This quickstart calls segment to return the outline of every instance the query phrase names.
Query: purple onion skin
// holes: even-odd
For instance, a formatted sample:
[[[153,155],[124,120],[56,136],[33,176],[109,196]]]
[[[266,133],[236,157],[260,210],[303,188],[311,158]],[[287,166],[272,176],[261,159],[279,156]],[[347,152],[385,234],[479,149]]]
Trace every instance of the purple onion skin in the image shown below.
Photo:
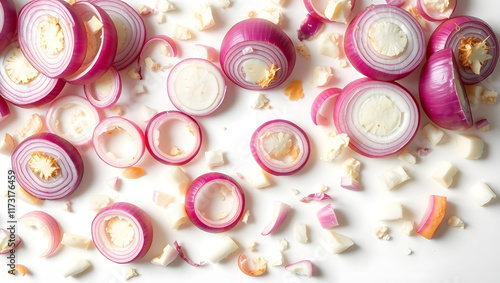
[[[404,6],[406,4],[406,0],[386,0],[386,2],[388,5],[397,6],[395,7],[400,7],[400,8]]]
[[[3,26],[0,27],[0,51],[7,46],[14,37],[17,29],[17,19],[16,8],[13,0],[0,0],[0,5],[3,11],[3,15],[0,15],[3,19]]]
[[[10,115],[10,110],[8,105],[4,99],[0,96],[0,123],[6,118]]]
[[[297,34],[299,41],[307,40],[312,38],[315,37],[318,32],[323,28],[324,24],[323,22],[315,18],[309,14],[307,14],[306,18],[303,20],[298,30],[297,29]]]
[[[431,55],[422,70],[419,83],[419,92],[421,105],[424,111],[433,122],[444,129],[455,130],[463,130],[472,127],[473,121],[469,103],[465,89],[462,83],[456,86],[455,79],[461,80],[455,77],[455,73],[458,68],[456,61],[453,58],[453,52],[450,48],[446,48]],[[461,89],[464,97],[460,98],[456,95],[452,96],[457,87]],[[463,100],[463,108],[460,101]]]

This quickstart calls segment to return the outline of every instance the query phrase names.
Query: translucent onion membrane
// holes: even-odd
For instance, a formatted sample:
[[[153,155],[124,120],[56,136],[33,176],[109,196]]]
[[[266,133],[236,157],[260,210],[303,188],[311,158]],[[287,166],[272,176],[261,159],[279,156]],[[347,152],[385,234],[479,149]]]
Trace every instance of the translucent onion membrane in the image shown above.
[[[0,51],[10,43],[15,34],[17,26],[17,17],[16,8],[13,0],[0,0]]]
[[[153,227],[149,217],[142,209],[135,205],[124,202],[116,202],[100,210],[93,220],[91,228],[93,243],[103,256],[116,263],[123,264],[133,262],[140,259],[146,255],[152,243],[153,237]],[[132,227],[127,227],[133,231],[133,235],[129,235],[132,241],[123,247],[116,245],[113,241],[107,230],[110,219],[118,219],[126,222]],[[118,235],[120,237],[127,235]]]
[[[417,8],[422,17],[430,21],[440,21],[445,20],[451,17],[457,6],[457,0],[449,0],[449,4],[448,7],[443,7],[443,9],[438,9],[431,7],[429,7],[429,4],[425,5],[425,0],[417,0]]]
[[[114,59],[113,66],[118,70],[123,70],[138,58],[142,47],[146,40],[146,29],[142,19],[135,9],[122,0],[93,0],[91,3],[103,9],[111,18],[116,28],[118,38],[116,56]]]
[[[349,146],[359,153],[368,157],[382,157],[393,154],[402,149],[412,140],[416,133],[419,125],[419,109],[414,97],[410,92],[397,83],[379,81],[367,78],[362,78],[349,83],[342,91],[335,102],[334,111],[334,121],[337,131],[347,134],[350,138]]]
[[[48,244],[47,248],[40,257],[48,257],[52,255],[57,249],[60,244],[62,237],[62,233],[60,227],[58,223],[53,217],[46,213],[42,211],[32,211],[25,214],[19,218],[19,222],[20,222],[29,227],[33,227],[40,231],[43,236],[48,238]]]
[[[238,183],[231,177],[221,173],[211,172],[213,173],[207,173],[198,177],[191,183],[186,192],[185,203],[186,212],[191,222],[199,228],[207,232],[218,233],[230,230],[238,223],[243,213],[245,206],[245,197],[243,191]],[[229,191],[232,199],[232,205],[230,210],[225,213],[224,217],[212,217],[215,209],[215,201],[219,199],[221,195],[225,191]]]
[[[223,75],[219,68],[207,60],[199,58],[190,58],[178,62],[171,70],[167,79],[167,89],[169,98],[173,105],[179,110],[187,114],[194,116],[203,116],[208,115],[216,110],[224,100],[227,86]]]
[[[104,119],[100,122],[95,129],[93,135],[93,146],[100,159],[111,166],[119,168],[126,168],[134,165],[140,160],[143,155],[145,150],[144,135],[141,129],[134,123],[124,118],[115,116]]]
[[[8,101],[17,106],[25,108],[37,107],[45,104],[53,100],[61,91],[66,83],[61,79],[52,79],[40,73],[31,67],[27,69],[26,65],[31,65],[27,61],[17,41],[13,41],[0,52],[0,95]],[[10,75],[8,74],[13,71]]]
[[[225,35],[220,48],[220,61],[222,69],[228,78],[237,85],[246,89],[253,90],[270,89],[282,85],[292,72],[295,65],[296,58],[295,49],[292,41],[281,28],[267,20],[256,18],[250,18],[242,21],[234,25]],[[266,87],[246,80],[243,68],[244,63],[249,60],[257,60],[266,64],[268,69],[271,69],[273,64],[278,68],[274,78]]]
[[[11,248],[12,249],[16,249],[19,244],[20,244],[22,240],[17,233],[16,235],[15,233],[13,241],[14,243],[12,247],[11,242],[8,241],[12,239],[11,236],[11,231],[5,230],[7,229],[0,228],[0,254],[5,254],[10,253]]]
[[[16,173],[16,180],[20,186],[29,194],[40,199],[47,200],[61,199],[67,197],[77,189],[82,179],[84,172],[84,166],[82,158],[78,151],[71,143],[60,137],[51,133],[40,133],[31,136],[20,143],[16,148],[11,157],[12,164],[12,168]]]
[[[325,22],[335,22],[335,21],[328,18],[324,13],[327,7],[327,5],[329,1],[319,0],[321,1],[315,0],[303,0],[305,6],[310,15],[319,20]],[[350,0],[350,2],[351,6],[350,11],[352,11],[355,5],[356,1],[354,0]],[[338,9],[345,9],[345,7],[341,6],[340,7],[336,7],[337,9],[334,14],[338,14],[340,11],[337,10]],[[349,18],[346,19],[346,23],[348,19]]]
[[[423,30],[419,23],[407,12],[400,8],[393,6],[384,4],[382,5],[372,5],[368,7],[354,18],[350,23],[345,34],[344,47],[346,55],[352,65],[360,72],[368,77],[384,81],[389,81],[398,80],[405,77],[415,70],[425,57],[425,39]],[[400,32],[397,34],[398,39],[401,34],[406,36],[406,45],[403,49],[399,46],[401,52],[394,55],[385,55],[377,50],[369,36],[371,29],[384,24],[386,24]],[[373,39],[378,43],[393,44],[397,35],[393,31],[390,35],[393,39],[388,40],[386,36]],[[384,27],[380,26],[381,30],[389,27]]]
[[[271,174],[279,176],[282,175],[291,175],[301,170],[308,161],[310,153],[310,143],[307,135],[300,127],[293,123],[285,120],[278,119],[276,120],[272,120],[265,123],[255,130],[251,138],[250,145],[253,157],[262,169]],[[280,158],[274,158],[266,151],[265,144],[265,140],[281,134],[290,134],[292,146],[289,152],[285,153],[287,155]]]
[[[102,24],[101,29],[94,34],[90,31],[86,33],[88,45],[85,59],[81,67],[75,73],[65,77],[65,80],[73,84],[84,84],[94,82],[107,72],[114,60],[115,55],[117,51],[117,32],[112,20],[108,14],[101,8],[89,2],[84,1],[80,1],[72,5],[84,22],[86,23],[94,17],[98,19]]]
[[[174,40],[169,37],[165,35],[157,35],[147,40],[145,44],[142,46],[138,59],[138,72],[140,76],[141,80],[142,78],[142,66],[143,54],[147,47],[152,44],[160,42],[160,43],[164,44],[168,47],[167,52],[169,52],[168,54],[164,54],[164,55],[168,55],[170,57],[176,57],[177,55],[177,45],[176,45]]]
[[[438,51],[430,56],[427,61],[422,70],[419,83],[419,92],[421,105],[424,111],[431,120],[440,127],[451,130],[461,130],[469,128],[473,126],[473,119],[469,103],[465,89],[461,82],[459,75],[459,68],[456,62],[453,58],[454,54],[451,48]]]
[[[10,115],[10,110],[8,105],[5,100],[1,97],[0,98],[0,123],[6,118]]]
[[[298,39],[301,41],[306,40],[308,40],[316,36],[319,31],[323,28],[324,24],[323,22],[313,17],[309,14],[307,14],[305,19],[302,21],[300,26],[297,32]]]
[[[170,165],[183,165],[191,161],[199,152],[202,142],[202,132],[198,123],[191,117],[181,112],[175,111],[166,111],[156,114],[149,122],[145,132],[146,146],[151,155],[157,160],[162,163]],[[186,125],[186,130],[192,135],[194,140],[193,145],[190,149],[180,145],[180,148],[173,153],[171,152],[172,148],[166,149],[163,144],[165,142],[171,140],[171,136],[177,135],[180,133],[174,131],[171,124],[169,123],[178,121]],[[187,142],[182,143],[187,145]]]
[[[121,77],[118,71],[112,65],[106,73],[94,82],[84,85],[84,92],[88,100],[94,107],[99,108],[107,108],[113,106],[118,100],[121,94],[122,88]]]
[[[427,56],[446,48],[452,48],[455,59],[459,67],[459,72],[462,82],[467,85],[475,84],[481,82],[493,72],[496,66],[500,53],[498,40],[492,28],[485,22],[481,19],[469,16],[458,16],[445,21],[438,26],[430,37],[427,50]],[[481,67],[479,75],[475,74],[470,68],[465,69],[459,62],[458,58],[460,54],[459,48],[463,39],[474,38],[477,42],[484,41],[488,48],[488,53],[492,58],[484,62]]]
[[[24,54],[33,67],[41,73],[50,78],[62,78],[72,74],[79,69],[85,58],[87,47],[87,43],[86,30],[83,21],[73,7],[64,1],[60,0],[42,0],[38,1],[31,1],[24,6],[20,11],[18,17],[18,37],[20,46]],[[53,34],[55,31],[64,38],[57,38]],[[40,30],[47,30],[44,34]]]
[[[339,95],[342,90],[338,88],[330,88],[321,92],[315,99],[311,107],[311,119],[315,125],[324,125],[322,126],[328,125],[328,120],[326,116],[331,114],[332,109],[328,109],[327,105]]]
[[[46,126],[48,131],[62,137],[74,145],[77,146],[83,145],[92,140],[94,128],[99,124],[100,118],[97,111],[85,98],[74,95],[66,95],[54,100],[49,107],[45,118]]]

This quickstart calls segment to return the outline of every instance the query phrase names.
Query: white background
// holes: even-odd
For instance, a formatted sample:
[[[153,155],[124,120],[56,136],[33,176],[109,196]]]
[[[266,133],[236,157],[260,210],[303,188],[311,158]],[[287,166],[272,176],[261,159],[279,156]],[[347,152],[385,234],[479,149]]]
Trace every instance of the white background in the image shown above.
[[[334,71],[334,77],[326,87],[341,87],[362,76],[351,67],[341,69],[335,60],[318,54],[318,40],[305,42],[313,55],[310,60],[297,55],[296,68],[286,83],[274,90],[262,92],[270,99],[271,110],[251,110],[250,105],[258,92],[241,89],[229,81],[225,100],[217,111],[206,117],[196,118],[203,129],[203,144],[199,155],[183,169],[192,179],[210,170],[205,167],[203,151],[221,149],[224,153],[227,164],[214,170],[237,178],[236,172],[243,173],[257,166],[251,155],[248,144],[251,135],[258,126],[271,119],[287,119],[301,126],[310,137],[312,151],[309,162],[303,170],[293,176],[270,178],[273,186],[258,191],[243,180],[238,180],[245,192],[251,216],[248,224],[240,223],[226,234],[240,244],[240,249],[222,262],[195,268],[178,259],[166,268],[149,264],[150,259],[159,254],[164,246],[177,240],[184,246],[189,256],[195,261],[205,260],[207,243],[220,235],[203,232],[189,223],[174,231],[167,226],[164,208],[155,206],[151,200],[153,189],[176,194],[165,185],[164,167],[146,152],[139,164],[148,173],[138,180],[123,180],[120,192],[114,192],[105,185],[105,179],[120,175],[122,170],[110,167],[99,160],[90,145],[79,148],[85,164],[85,174],[79,189],[68,198],[73,204],[73,213],[61,211],[65,200],[48,201],[37,207],[18,201],[17,218],[30,210],[43,210],[56,218],[63,231],[90,237],[90,224],[95,214],[88,209],[89,195],[105,194],[119,201],[129,201],[143,208],[150,215],[154,228],[153,246],[144,258],[131,264],[121,265],[110,262],[93,247],[85,251],[63,246],[52,257],[39,259],[43,246],[36,245],[38,233],[17,225],[24,242],[16,252],[18,262],[27,266],[31,274],[24,278],[6,277],[3,255],[0,282],[38,282],[123,282],[121,272],[124,267],[135,267],[140,275],[129,282],[174,282],[182,280],[188,282],[246,282],[262,280],[272,282],[498,282],[500,255],[500,205],[496,199],[487,207],[480,207],[471,200],[469,190],[477,181],[484,181],[500,194],[500,147],[496,146],[500,138],[500,116],[497,105],[480,105],[472,108],[475,119],[488,118],[492,130],[482,133],[472,128],[464,132],[476,134],[485,141],[485,152],[480,160],[464,160],[457,155],[453,140],[454,132],[448,131],[445,141],[437,146],[431,146],[419,131],[408,149],[414,153],[418,147],[431,147],[431,154],[418,159],[416,166],[404,165],[413,179],[393,191],[385,191],[376,177],[385,169],[401,163],[395,156],[371,160],[348,150],[334,163],[319,160],[325,149],[326,132],[333,128],[315,126],[310,119],[310,106],[315,97],[323,88],[314,88],[309,85],[312,67],[319,65],[330,65]],[[149,36],[161,33],[171,36],[175,22],[190,27],[194,36],[192,40],[181,42],[176,40],[181,54],[171,62],[194,56],[193,44],[200,43],[219,48],[224,34],[234,23],[245,18],[249,11],[258,11],[267,4],[266,0],[234,1],[229,9],[213,8],[216,27],[202,32],[195,30],[188,9],[197,2],[175,0],[177,10],[167,14],[167,23],[157,25],[153,17],[144,17]],[[377,218],[378,207],[389,201],[400,201],[404,206],[404,218],[419,222],[426,208],[429,194],[446,195],[449,200],[444,220],[431,241],[417,235],[407,236],[399,231],[400,222],[380,223]],[[314,263],[313,278],[294,276],[281,267],[270,267],[262,278],[250,278],[238,270],[236,259],[245,249],[245,243],[250,240],[257,242],[257,255],[270,256],[277,248],[277,240],[286,238],[291,246],[283,253],[287,263],[308,259]],[[322,232],[314,213],[328,202],[299,203],[300,197],[318,191],[320,184],[327,184],[340,224],[332,230],[350,237],[356,245],[340,255],[329,255],[318,245]],[[135,98],[129,91],[137,82],[129,80],[123,72],[124,88],[118,104],[126,107],[125,117],[139,122],[139,105],[146,105],[158,111],[173,109],[166,92],[166,72],[154,73],[146,72],[144,80],[148,93]],[[500,30],[499,3],[491,0],[460,0],[455,14],[480,17],[491,25],[495,31]],[[342,161],[353,156],[362,162],[361,179],[362,190],[356,193],[339,188]],[[295,32],[306,13],[301,0],[288,0],[283,10],[285,19],[282,26],[294,43],[298,43]],[[267,237],[259,233],[267,223],[275,200],[289,203],[293,209],[280,228]],[[450,160],[459,170],[451,189],[444,189],[432,181],[430,175],[441,160]],[[47,106],[27,110],[11,107],[12,116],[0,125],[0,132],[13,133],[31,113],[45,114]],[[77,258],[88,258],[92,263],[92,269],[76,278],[63,279],[62,270],[67,262]],[[296,102],[289,101],[281,92],[292,79],[301,79],[304,83],[304,98]],[[311,241],[305,244],[294,242],[293,223],[307,223]],[[0,192],[7,188],[7,171],[10,167],[10,157],[0,156]],[[382,223],[390,228],[391,241],[377,240],[372,231]],[[400,82],[416,95],[419,70]],[[455,214],[466,222],[466,230],[450,227],[444,221]],[[500,82],[495,82],[500,69],[482,84],[499,92]],[[6,226],[7,199],[0,200],[0,226]],[[355,15],[370,4],[384,1],[358,0],[354,11]],[[344,33],[346,25],[329,23],[324,30]],[[82,94],[82,88],[67,85],[61,94]],[[140,2],[154,7],[155,0],[130,1],[135,8]],[[421,127],[429,121],[422,111]],[[300,195],[291,195],[290,188],[299,189]],[[413,254],[405,255],[406,248],[413,250]],[[144,130],[147,123],[138,122]],[[17,1],[18,10],[24,1]],[[432,24],[426,35],[431,34]]]

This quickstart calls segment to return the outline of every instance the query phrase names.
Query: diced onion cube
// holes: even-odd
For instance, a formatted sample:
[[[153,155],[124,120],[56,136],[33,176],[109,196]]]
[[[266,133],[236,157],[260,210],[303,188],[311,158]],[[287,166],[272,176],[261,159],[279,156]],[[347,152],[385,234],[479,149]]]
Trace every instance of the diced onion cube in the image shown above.
[[[478,159],[482,156],[484,144],[483,140],[475,136],[467,134],[456,134],[455,138],[458,154],[462,157],[468,159]]]
[[[422,130],[424,135],[431,143],[431,144],[436,145],[441,141],[445,134],[445,133],[438,128],[434,126],[435,125],[429,123],[425,126],[424,126]]]
[[[389,169],[383,172],[379,177],[379,179],[386,189],[390,190],[410,179],[410,177],[406,172],[402,166],[399,165],[397,166]]]
[[[450,187],[453,181],[453,178],[458,171],[456,167],[449,162],[447,161],[441,161],[435,170],[432,176],[432,179],[436,181],[437,183],[446,188]]]
[[[391,202],[391,203],[387,203],[383,205],[380,209],[379,216],[379,220],[386,221],[392,221],[400,219],[404,218],[403,217],[403,208],[400,202]]]
[[[477,182],[472,188],[470,192],[471,196],[478,205],[483,206],[490,202],[492,199],[496,198],[496,194],[486,183],[482,182]]]

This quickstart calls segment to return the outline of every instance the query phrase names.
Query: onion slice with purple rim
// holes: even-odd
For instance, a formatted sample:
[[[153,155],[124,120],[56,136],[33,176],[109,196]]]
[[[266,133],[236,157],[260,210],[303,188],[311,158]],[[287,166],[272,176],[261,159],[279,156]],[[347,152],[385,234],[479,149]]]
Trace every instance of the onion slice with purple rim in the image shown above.
[[[467,85],[475,84],[480,82],[490,75],[495,70],[500,53],[498,40],[492,28],[485,22],[481,19],[469,16],[458,16],[445,21],[438,26],[432,34],[429,40],[427,51],[428,56],[446,48],[451,48],[459,69],[458,69],[462,82]],[[473,51],[469,56],[468,49]],[[492,57],[489,59],[485,58]]]
[[[322,1],[312,0],[303,0],[305,6],[308,12],[315,18],[321,21],[326,22],[339,22],[346,23],[349,19],[351,13],[354,8],[356,0],[331,1],[321,0]]]
[[[39,230],[43,236],[48,238],[48,245],[46,249],[39,257],[49,257],[56,251],[60,244],[62,237],[60,226],[54,218],[48,214],[42,211],[32,211],[25,214],[19,218],[19,222],[23,223],[25,225]]]
[[[220,54],[220,62],[223,71],[230,80],[237,85],[245,89],[254,90],[270,89],[278,86],[285,82],[293,70],[296,59],[295,49],[291,40],[281,28],[267,20],[256,18],[250,18],[242,21],[234,25],[225,35],[221,45]]]
[[[81,67],[74,73],[65,77],[65,80],[73,84],[84,84],[94,82],[107,72],[114,60],[117,49],[117,31],[109,15],[101,8],[89,2],[84,1],[80,1],[72,5],[86,25],[87,46],[86,55]],[[93,26],[95,25],[101,25],[99,29]]]
[[[99,211],[92,222],[91,231],[94,244],[101,254],[108,259],[116,263],[123,264],[133,262],[140,259],[145,256],[151,246],[153,238],[153,227],[149,217],[142,209],[135,205],[124,202],[117,202],[106,207]]]
[[[302,275],[307,276],[311,279],[313,271],[313,266],[311,261],[309,260],[303,260],[298,262],[297,262],[286,265],[285,268],[287,270],[298,275]]]
[[[169,37],[165,35],[157,35],[147,40],[145,44],[141,47],[140,54],[138,58],[138,72],[141,80],[143,79],[142,72],[142,62],[144,53],[147,47],[154,43],[162,42],[163,43],[165,48],[162,52],[164,56],[172,57],[176,57],[178,52],[177,50],[177,46],[174,40]]]
[[[146,29],[142,19],[135,9],[122,0],[95,0],[91,3],[100,7],[110,16],[115,26],[117,33],[117,47],[116,56],[114,59],[113,66],[118,70],[123,70],[137,59],[146,40]]]
[[[64,1],[60,0],[43,0],[41,1],[31,1],[24,6],[20,11],[18,17],[18,37],[20,46],[26,58],[36,70],[50,78],[62,78],[72,74],[79,69],[85,58],[87,47],[87,40],[85,27],[83,22],[73,7]]]
[[[384,157],[403,149],[413,138],[418,130],[419,122],[419,108],[412,94],[397,83],[378,81],[367,78],[362,78],[349,83],[342,91],[336,101],[334,108],[334,120],[337,131],[347,134],[350,139],[349,147],[361,154],[370,157]]]
[[[124,118],[115,116],[104,119],[100,122],[95,129],[93,135],[93,146],[100,159],[111,166],[119,168],[124,168],[133,166],[140,160],[143,155],[145,150],[145,146],[144,142],[145,138],[141,129],[134,123]]]
[[[338,88],[330,88],[321,92],[315,99],[311,107],[311,119],[315,125],[321,125],[325,126],[328,125],[328,121],[327,116],[325,112],[328,112],[328,117],[331,113],[332,109],[328,109],[327,105],[332,101],[335,100],[342,90]]]
[[[419,90],[420,100],[423,110],[434,123],[443,128],[451,130],[461,130],[469,128],[473,126],[473,119],[469,103],[465,89],[461,82],[459,75],[459,69],[455,60],[453,59],[454,55],[452,49],[446,47],[446,49],[438,51],[430,56],[427,61],[422,70],[419,83]]]
[[[13,0],[0,0],[0,51],[10,43],[16,32],[17,24],[17,17],[16,8]]]
[[[224,232],[232,229],[239,221],[243,213],[245,206],[245,197],[243,191],[237,182],[233,178],[221,173],[212,172],[200,176],[193,181],[188,188],[186,193],[185,202],[186,213],[193,224],[204,231],[216,233]],[[225,207],[227,210],[217,212],[213,211],[217,208]],[[227,202],[232,202],[231,207],[227,207]],[[224,196],[224,202],[219,199],[221,195]]]
[[[400,7],[400,8],[404,6],[406,4],[406,0],[386,0],[386,2],[388,5],[397,6],[395,7]]]
[[[16,249],[19,244],[20,244],[22,240],[19,236],[18,234],[15,234],[13,242],[14,242],[13,247],[10,240],[12,240],[11,235],[11,231],[5,230],[7,229],[0,228],[0,254],[5,254],[9,253],[11,249]]]
[[[52,101],[61,91],[66,83],[61,79],[55,79],[49,78],[37,71],[27,60],[19,46],[18,41],[14,41],[0,52],[0,95],[10,102],[20,107],[26,108],[37,107]]]
[[[297,34],[299,41],[308,40],[315,37],[319,31],[323,28],[324,24],[323,22],[313,17],[309,14],[307,14],[306,18],[302,21],[300,26],[298,30],[297,29]]]
[[[84,85],[84,92],[88,100],[94,107],[99,108],[107,108],[113,106],[118,100],[121,94],[122,88],[121,77],[118,71],[112,65],[106,73],[94,82]]]
[[[166,111],[156,114],[149,122],[145,132],[146,146],[151,155],[157,160],[162,163],[170,165],[183,165],[191,161],[199,152],[202,142],[202,133],[199,124],[191,117],[181,112],[175,111]],[[174,123],[179,123],[180,121],[185,127],[185,131],[189,133],[195,140],[189,146],[190,142],[182,141],[182,146],[178,147],[174,145],[167,145],[167,143],[173,139],[172,136],[181,136],[180,129],[174,128]]]
[[[10,110],[8,105],[5,100],[1,97],[0,98],[0,123],[10,115]]]
[[[29,194],[40,199],[47,200],[61,199],[68,196],[76,190],[82,179],[84,172],[84,166],[83,161],[77,149],[70,143],[64,139],[52,133],[40,133],[29,137],[20,143],[16,148],[12,155],[12,168],[16,173],[16,180],[21,187]]]
[[[170,100],[177,109],[189,115],[196,116],[204,116],[209,114],[216,110],[224,100],[227,86],[223,75],[219,68],[212,63],[206,60],[198,58],[190,58],[178,62],[171,70],[167,79],[167,89]]]
[[[372,5],[368,7],[353,19],[346,30],[344,43],[345,53],[351,64],[360,72],[368,77],[384,81],[389,81],[398,80],[405,77],[415,70],[425,57],[425,38],[423,30],[419,24],[409,13],[402,9],[394,6],[384,4],[382,5]]]
[[[451,17],[457,6],[457,0],[451,0],[442,2],[436,1],[425,4],[426,0],[417,0],[417,8],[420,14],[424,19],[431,21],[440,21],[445,20]]]
[[[274,207],[272,217],[269,222],[264,228],[261,233],[261,235],[266,236],[268,235],[276,229],[284,220],[288,214],[289,211],[291,207],[290,205],[279,201],[275,201],[274,203]]]
[[[334,209],[332,204],[330,203],[317,211],[316,215],[320,224],[323,229],[326,229],[334,227],[339,225]]]
[[[85,98],[74,95],[66,95],[54,100],[49,107],[45,118],[46,126],[48,131],[62,137],[76,146],[84,145],[92,139],[94,128],[100,123],[100,118],[97,111]]]
[[[302,169],[308,161],[310,153],[310,144],[307,134],[297,125],[289,121],[277,119],[269,121],[260,126],[252,135],[250,145],[253,157],[262,169],[269,173],[277,176],[294,174]]]

